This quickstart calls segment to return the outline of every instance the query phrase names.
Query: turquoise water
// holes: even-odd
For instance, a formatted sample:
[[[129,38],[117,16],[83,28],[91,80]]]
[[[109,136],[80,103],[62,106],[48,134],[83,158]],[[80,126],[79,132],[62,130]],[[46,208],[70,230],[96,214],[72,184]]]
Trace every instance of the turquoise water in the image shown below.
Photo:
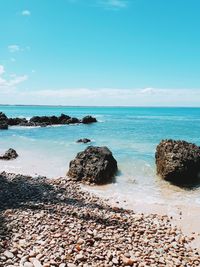
[[[24,117],[29,118],[35,115],[58,115],[63,113],[80,118],[86,115],[93,115],[98,119],[98,123],[89,125],[71,125],[41,128],[12,127],[7,131],[0,131],[0,153],[11,147],[16,149],[20,156],[17,160],[9,162],[0,162],[0,171],[4,170],[23,173],[32,175],[37,174],[45,175],[49,177],[56,177],[65,175],[68,169],[69,162],[76,154],[87,146],[83,144],[77,144],[75,140],[86,137],[92,140],[92,145],[107,146],[111,149],[118,162],[120,171],[115,184],[97,189],[98,193],[106,195],[112,194],[117,199],[121,197],[129,201],[142,199],[149,203],[164,203],[176,199],[177,203],[194,203],[200,206],[200,190],[189,191],[185,191],[169,184],[168,182],[163,181],[156,176],[154,155],[156,146],[161,140],[166,138],[183,139],[200,145],[200,108],[149,108],[123,107],[66,107],[32,106],[0,106],[0,111],[5,112],[8,117]]]

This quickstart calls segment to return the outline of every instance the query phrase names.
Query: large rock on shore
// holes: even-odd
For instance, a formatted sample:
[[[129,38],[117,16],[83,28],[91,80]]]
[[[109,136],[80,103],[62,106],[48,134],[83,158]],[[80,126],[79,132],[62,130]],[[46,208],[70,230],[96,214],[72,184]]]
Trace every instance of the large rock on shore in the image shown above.
[[[110,150],[106,147],[98,147],[90,146],[87,148],[82,152],[78,153],[75,159],[70,162],[70,167],[67,175],[75,180],[95,184],[104,184],[110,182],[116,173],[117,171],[117,162],[113,156]]]
[[[0,156],[0,159],[3,160],[7,160],[16,159],[18,156],[17,152],[13,149],[11,148],[5,152],[3,156]]]
[[[168,140],[164,140],[157,146],[155,158],[156,156],[157,174],[159,175],[164,179],[180,185],[197,183],[200,179],[200,148],[194,144],[183,141]]]

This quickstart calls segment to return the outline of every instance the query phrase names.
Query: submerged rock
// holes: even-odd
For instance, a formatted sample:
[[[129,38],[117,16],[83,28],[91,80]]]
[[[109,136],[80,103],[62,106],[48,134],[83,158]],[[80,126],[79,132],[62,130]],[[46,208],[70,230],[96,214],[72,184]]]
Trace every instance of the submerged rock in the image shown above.
[[[164,179],[180,185],[188,184],[192,184],[198,182],[200,178],[200,148],[194,144],[183,141],[168,140],[164,140],[157,146],[155,158],[156,156],[157,174],[159,175]]]
[[[77,143],[86,143],[84,144],[91,142],[91,140],[86,138],[81,139],[77,140]]]
[[[97,119],[91,116],[85,116],[82,120],[81,122],[84,124],[88,124],[92,123],[97,122]]]
[[[19,156],[18,155],[16,151],[14,149],[10,148],[11,149],[7,150],[3,156],[0,156],[0,159],[4,160],[8,160],[15,159]]]
[[[78,153],[75,159],[70,162],[70,167],[68,172],[68,176],[74,179],[74,180],[98,184],[103,184],[107,183],[112,180],[117,171],[117,162],[113,156],[110,150],[106,147],[96,147],[90,146],[87,148],[82,152]]]

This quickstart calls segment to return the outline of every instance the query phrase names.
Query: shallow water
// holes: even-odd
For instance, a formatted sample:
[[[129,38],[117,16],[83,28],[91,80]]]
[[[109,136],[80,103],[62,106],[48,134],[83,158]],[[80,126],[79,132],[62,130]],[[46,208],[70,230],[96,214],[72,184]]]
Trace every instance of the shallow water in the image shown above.
[[[167,182],[163,181],[156,176],[155,163],[154,157],[156,146],[164,138],[184,139],[200,145],[200,108],[136,108],[128,107],[124,108],[118,107],[67,107],[21,106],[0,106],[0,111],[5,112],[7,116],[14,117],[24,117],[29,118],[35,115],[58,115],[62,113],[81,118],[89,114],[98,118],[98,123],[90,125],[71,125],[41,128],[37,127],[33,128],[23,127],[12,127],[7,131],[0,131],[0,153],[11,147],[17,150],[19,158],[13,161],[6,162],[0,161],[0,170],[35,175],[39,174],[50,177],[56,177],[65,175],[68,169],[69,161],[75,157],[76,153],[84,149],[87,145],[81,144],[77,144],[76,140],[86,137],[92,139],[92,145],[107,146],[111,149],[118,162],[119,168],[119,173],[116,178],[116,183],[110,185],[99,187],[94,187],[90,190],[103,196],[111,198],[115,201],[120,201],[126,204],[129,208],[134,201],[134,206],[143,204],[150,205],[158,204],[166,206],[177,205],[200,207],[200,188],[192,190],[186,190],[172,185]]]

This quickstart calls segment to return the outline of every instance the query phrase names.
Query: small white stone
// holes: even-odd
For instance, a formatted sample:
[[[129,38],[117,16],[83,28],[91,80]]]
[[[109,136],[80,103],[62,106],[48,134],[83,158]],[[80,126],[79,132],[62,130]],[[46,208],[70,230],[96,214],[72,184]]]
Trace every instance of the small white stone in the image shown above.
[[[34,265],[30,262],[25,262],[24,265],[24,267],[34,267]]]
[[[76,267],[78,266],[72,263],[68,263],[67,266],[68,267]]]
[[[42,267],[41,263],[38,259],[34,258],[32,259],[31,260],[31,261],[34,267]]]
[[[4,256],[7,258],[12,259],[14,256],[15,255],[11,252],[7,250],[4,252]]]

